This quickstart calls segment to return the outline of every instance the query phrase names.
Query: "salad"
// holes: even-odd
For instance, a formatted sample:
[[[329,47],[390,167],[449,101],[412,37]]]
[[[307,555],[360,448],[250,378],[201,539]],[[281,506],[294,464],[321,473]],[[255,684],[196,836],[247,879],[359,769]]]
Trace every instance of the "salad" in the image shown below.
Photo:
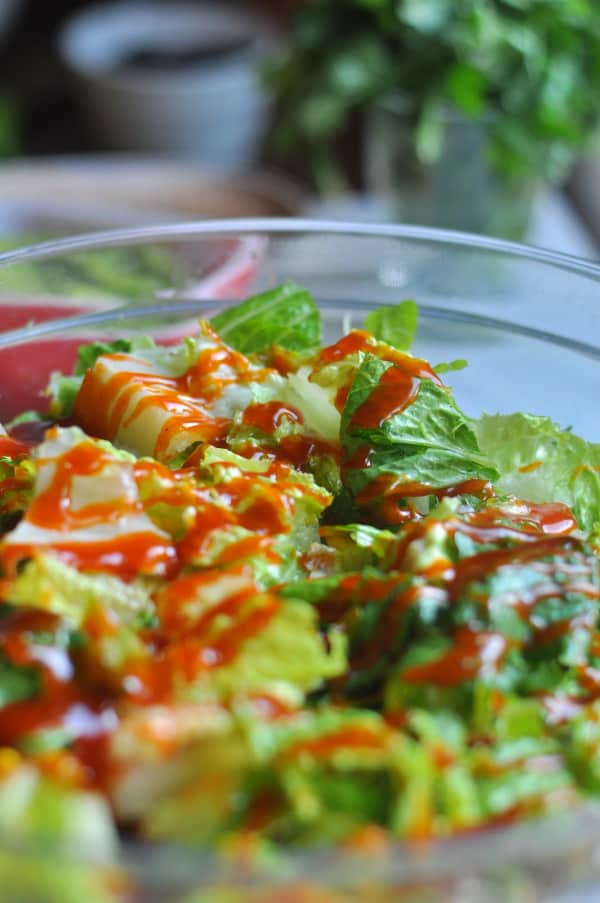
[[[458,835],[569,807],[600,791],[600,449],[541,417],[521,413],[468,418],[457,405],[443,375],[465,362],[433,365],[410,354],[418,310],[411,300],[370,312],[364,326],[321,348],[319,311],[306,290],[287,284],[224,310],[179,344],[160,345],[144,337],[83,345],[73,373],[51,375],[45,413],[23,412],[0,435],[0,834],[15,843],[51,838],[53,848],[113,857],[121,837],[275,855],[280,849],[332,846],[364,850]],[[84,893],[91,902],[122,898],[97,887]]]

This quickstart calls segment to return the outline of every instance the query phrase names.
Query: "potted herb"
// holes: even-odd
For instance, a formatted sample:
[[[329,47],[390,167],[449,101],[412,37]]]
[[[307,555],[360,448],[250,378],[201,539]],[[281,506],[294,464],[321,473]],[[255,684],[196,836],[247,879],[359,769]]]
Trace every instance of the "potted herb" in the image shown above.
[[[369,187],[396,193],[401,218],[514,236],[523,231],[528,203],[540,178],[561,181],[596,126],[600,109],[600,4],[595,0],[316,0],[309,0],[293,19],[288,55],[269,70],[268,80],[281,109],[274,135],[276,149],[283,157],[307,159],[316,185],[323,191],[340,184],[345,156],[338,143],[358,112],[361,117],[365,147],[363,175]]]

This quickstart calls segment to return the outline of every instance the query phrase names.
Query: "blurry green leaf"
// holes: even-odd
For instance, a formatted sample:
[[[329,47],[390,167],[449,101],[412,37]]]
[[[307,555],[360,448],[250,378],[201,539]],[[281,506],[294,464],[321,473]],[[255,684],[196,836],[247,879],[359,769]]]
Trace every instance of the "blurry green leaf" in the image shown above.
[[[306,135],[310,138],[327,135],[337,130],[341,125],[347,109],[346,104],[339,94],[329,93],[315,96],[308,96],[298,110],[298,121]]]
[[[418,158],[423,164],[430,164],[436,161],[440,156],[443,148],[444,132],[442,105],[440,101],[431,98],[424,106],[415,131],[415,145]]]
[[[488,124],[488,159],[493,169],[506,179],[546,176],[555,179],[562,177],[582,145],[592,140],[600,120],[600,5],[590,0],[392,0],[316,0],[302,9],[293,23],[290,49],[285,60],[271,69],[270,85],[279,104],[280,114],[275,129],[276,144],[282,152],[297,159],[305,153],[314,173],[319,170],[320,182],[330,186],[343,162],[340,151],[330,140],[354,121],[353,117],[394,91],[414,110],[413,140],[418,159],[426,166],[434,164],[442,154],[445,138],[442,113],[446,102]]]
[[[432,32],[443,29],[449,19],[452,7],[450,0],[402,0],[398,4],[398,11],[403,21],[416,30],[427,32]]]
[[[35,698],[38,694],[41,687],[40,672],[36,667],[19,665],[14,664],[2,655],[0,661],[0,708],[15,703]]]
[[[485,94],[487,83],[485,77],[475,68],[466,64],[459,63],[450,70],[447,81],[448,94],[452,101],[465,112],[471,115],[476,115],[482,110],[485,100]]]
[[[370,36],[366,36],[363,40],[348,47],[346,51],[333,58],[329,66],[331,90],[350,97],[369,96],[370,92],[374,91],[384,84],[389,75],[393,62],[384,47]]]

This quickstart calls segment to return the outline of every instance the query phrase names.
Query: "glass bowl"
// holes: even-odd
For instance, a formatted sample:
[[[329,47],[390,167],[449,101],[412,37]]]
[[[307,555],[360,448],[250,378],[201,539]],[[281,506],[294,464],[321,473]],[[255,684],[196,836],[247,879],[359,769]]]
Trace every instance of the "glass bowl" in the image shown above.
[[[366,312],[380,304],[414,297],[421,310],[414,352],[436,363],[465,357],[469,367],[446,376],[468,413],[527,411],[548,415],[591,440],[600,441],[600,267],[574,258],[472,236],[405,227],[370,227],[289,221],[232,221],[108,233],[50,243],[0,257],[0,292],[6,299],[5,331],[0,334],[0,422],[27,408],[44,409],[43,389],[53,369],[70,370],[80,342],[143,333],[169,343],[194,329],[195,321],[250,293],[292,278],[312,291],[322,310],[326,342],[361,322]],[[288,855],[251,864],[239,857],[218,858],[205,851],[127,843],[107,859],[73,846],[72,855],[58,857],[51,847],[23,849],[0,833],[0,899],[5,903],[74,903],[86,898],[91,903],[163,903],[352,903],[520,900],[570,901],[591,899],[600,889],[600,808],[592,804],[554,817],[483,831],[426,846],[374,849],[369,856],[323,850]],[[116,263],[127,261],[127,283],[105,284]],[[21,314],[27,311],[32,323],[24,328]]]
[[[412,297],[419,303],[421,314],[415,352],[437,363],[458,358],[468,359],[469,369],[448,375],[460,401],[469,413],[529,410],[551,416],[592,440],[600,440],[600,418],[589,417],[600,396],[600,265],[573,257],[472,235],[405,226],[367,226],[295,220],[230,220],[93,234],[51,242],[0,255],[0,330],[8,333],[2,341],[20,341],[24,327],[28,338],[47,354],[56,346],[56,333],[47,331],[48,321],[76,315],[112,312],[125,327],[116,309],[160,305],[164,329],[175,335],[181,327],[181,317],[193,318],[195,302],[204,310],[291,279],[308,288],[320,302],[333,306],[326,318],[334,330],[340,311],[358,321],[364,308]],[[24,391],[39,386],[38,375],[13,353]],[[86,330],[114,330],[111,316],[86,319]],[[5,389],[2,404],[20,400]]]

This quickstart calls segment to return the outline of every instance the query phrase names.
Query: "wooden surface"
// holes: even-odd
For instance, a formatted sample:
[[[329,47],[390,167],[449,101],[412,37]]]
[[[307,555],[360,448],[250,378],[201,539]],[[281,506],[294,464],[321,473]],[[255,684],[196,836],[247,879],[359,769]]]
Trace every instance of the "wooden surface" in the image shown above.
[[[0,166],[0,205],[15,201],[80,207],[86,205],[93,209],[112,208],[122,214],[127,210],[143,219],[159,214],[173,219],[241,217],[252,216],[290,216],[299,214],[303,199],[302,192],[288,179],[269,173],[258,173],[234,175],[207,171],[191,163],[155,160],[144,157],[108,155],[99,157],[59,158],[10,163]]]

